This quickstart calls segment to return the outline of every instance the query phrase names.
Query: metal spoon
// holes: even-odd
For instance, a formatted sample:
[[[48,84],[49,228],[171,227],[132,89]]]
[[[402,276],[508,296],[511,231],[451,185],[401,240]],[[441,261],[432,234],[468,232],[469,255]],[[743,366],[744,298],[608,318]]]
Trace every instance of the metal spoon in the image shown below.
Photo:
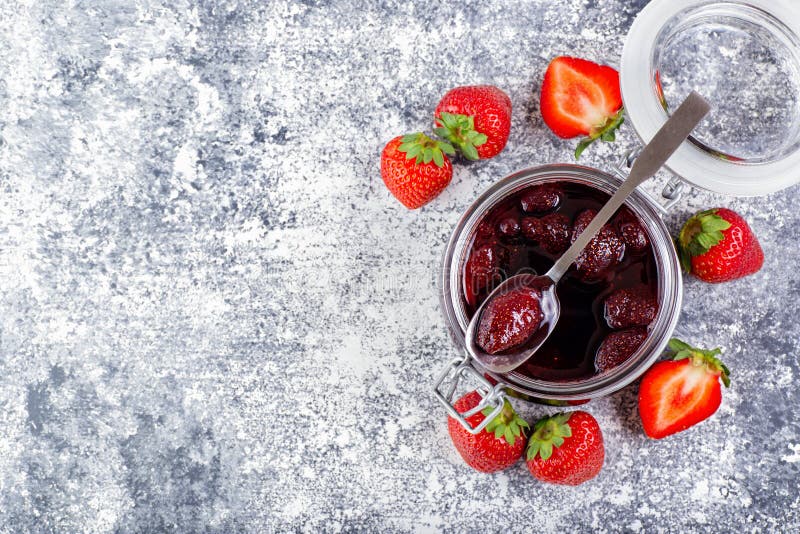
[[[466,333],[466,348],[479,363],[492,372],[503,373],[509,372],[528,360],[546,340],[557,324],[560,313],[560,304],[556,292],[556,286],[562,277],[592,239],[611,218],[635,188],[654,175],[690,134],[693,129],[710,110],[709,104],[696,92],[692,92],[665,123],[637,157],[628,176],[619,188],[567,250],[544,275],[521,274],[511,277],[499,285],[484,301],[471,320]],[[541,294],[540,302],[543,318],[540,324],[525,342],[495,354],[486,353],[478,343],[478,329],[485,307],[494,299],[513,290],[523,288],[537,288]]]

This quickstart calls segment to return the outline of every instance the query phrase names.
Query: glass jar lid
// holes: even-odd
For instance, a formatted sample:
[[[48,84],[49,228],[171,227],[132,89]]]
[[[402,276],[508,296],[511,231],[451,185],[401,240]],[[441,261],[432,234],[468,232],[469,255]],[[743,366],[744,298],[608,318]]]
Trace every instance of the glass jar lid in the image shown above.
[[[764,195],[800,182],[800,0],[711,1],[707,0],[653,0],[638,15],[626,39],[620,70],[621,90],[628,118],[643,142],[648,142],[690,91],[696,90],[712,104],[712,110],[690,139],[669,159],[666,167],[693,185],[716,192],[740,196]]]

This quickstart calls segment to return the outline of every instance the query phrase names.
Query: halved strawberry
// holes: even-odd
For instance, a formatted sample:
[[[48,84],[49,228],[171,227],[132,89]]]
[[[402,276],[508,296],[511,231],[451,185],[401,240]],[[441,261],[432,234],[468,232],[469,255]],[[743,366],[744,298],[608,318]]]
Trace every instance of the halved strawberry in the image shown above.
[[[692,347],[676,338],[669,341],[669,349],[676,353],[673,360],[658,362],[645,374],[640,385],[639,396],[639,411],[645,432],[648,437],[659,439],[684,430],[706,419],[716,412],[721,403],[720,379],[726,387],[730,385],[728,368],[715,356],[722,352],[718,348],[710,351]]]
[[[610,142],[615,140],[615,132],[624,121],[618,72],[613,68],[577,58],[561,56],[552,60],[545,74],[540,97],[540,109],[545,123],[558,137],[571,138],[582,135],[588,136],[579,143],[574,154],[577,160],[586,147],[597,139]]]

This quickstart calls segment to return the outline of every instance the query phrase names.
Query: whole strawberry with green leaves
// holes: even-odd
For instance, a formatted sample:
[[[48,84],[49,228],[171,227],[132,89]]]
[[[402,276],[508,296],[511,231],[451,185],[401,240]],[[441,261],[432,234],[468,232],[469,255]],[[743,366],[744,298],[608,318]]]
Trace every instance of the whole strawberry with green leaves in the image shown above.
[[[763,265],[764,255],[759,243],[746,221],[734,211],[724,208],[715,208],[697,213],[687,220],[680,232],[677,242],[682,265],[685,271],[693,274],[701,280],[712,283],[724,282],[740,278],[757,272]]]
[[[488,85],[459,86],[447,92],[436,107],[434,133],[451,143],[468,160],[480,160],[492,158],[501,152],[506,144],[510,133],[512,108],[511,101],[507,94],[497,87]]]
[[[567,485],[579,485],[597,476],[602,468],[605,456],[603,436],[595,417],[584,411],[573,411],[542,418],[535,423],[527,448],[527,466],[534,477],[545,482]]]
[[[497,416],[480,432],[476,434],[471,433],[452,417],[448,417],[448,430],[454,445],[461,456],[468,465],[479,471],[488,473],[502,470],[508,468],[520,459],[525,448],[525,429],[529,428],[528,423],[518,416],[509,402],[505,400],[502,412]],[[482,398],[478,391],[471,391],[456,401],[453,406],[461,414],[478,406]],[[475,429],[495,408],[488,407],[481,411],[467,418],[467,422]]]
[[[410,209],[416,209],[428,203],[445,189],[452,179],[452,165],[447,155],[455,155],[455,150],[449,143],[432,139],[423,133],[416,133],[397,137],[388,142],[381,155],[381,176],[389,191],[405,206]]]

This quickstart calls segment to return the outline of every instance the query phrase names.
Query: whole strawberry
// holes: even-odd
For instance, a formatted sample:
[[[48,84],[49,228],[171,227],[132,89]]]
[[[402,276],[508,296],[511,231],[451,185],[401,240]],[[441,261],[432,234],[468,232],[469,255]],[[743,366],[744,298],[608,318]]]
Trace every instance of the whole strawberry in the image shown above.
[[[684,430],[706,419],[716,412],[721,403],[721,393],[720,380],[727,388],[730,383],[728,369],[717,357],[721,349],[707,350],[695,348],[675,338],[669,341],[669,349],[674,352],[674,360],[658,362],[649,369],[641,381],[639,391],[639,411],[645,433],[649,438],[660,439]]]
[[[595,355],[595,367],[598,373],[604,372],[614,368],[625,362],[628,358],[636,352],[643,343],[647,337],[647,332],[646,328],[640,327],[635,327],[624,330],[611,332],[607,335],[601,343]]]
[[[381,176],[388,189],[403,205],[410,209],[419,208],[440,194],[452,179],[452,165],[445,154],[455,154],[454,149],[450,144],[432,139],[421,132],[397,137],[388,142],[381,155]]]
[[[530,425],[517,415],[506,399],[503,411],[478,434],[471,434],[455,419],[448,417],[448,431],[457,450],[467,464],[478,471],[489,473],[506,469],[518,461],[525,447],[525,431]],[[454,406],[459,413],[463,413],[479,405],[481,398],[479,392],[473,391],[457,400]],[[494,408],[488,407],[481,412],[471,416],[466,420],[474,427],[481,423]]]
[[[608,276],[612,269],[622,261],[625,250],[625,245],[612,224],[606,224],[589,243],[574,263],[580,278],[585,281],[596,281]],[[573,227],[571,242],[574,242],[585,229],[597,213],[594,209],[585,209],[576,216]]]
[[[601,470],[604,460],[604,446],[602,433],[598,424],[594,417],[583,411],[574,411],[543,418],[535,423],[533,433],[529,440],[527,450],[527,466],[534,477],[545,482],[568,485],[578,485],[595,477]]]
[[[648,249],[650,241],[646,231],[635,215],[628,208],[622,208],[617,217],[617,226],[618,232],[624,243],[626,248],[626,252],[640,253]]]
[[[647,326],[654,320],[658,310],[658,301],[646,285],[641,285],[615,290],[604,302],[604,316],[609,327],[613,329],[626,328],[632,326]]]
[[[542,212],[547,212],[557,207],[561,200],[562,194],[554,184],[546,183],[539,185],[533,186],[528,189],[520,199],[520,206],[524,212],[533,213]]]
[[[524,236],[530,240],[538,242],[543,249],[552,254],[557,254],[564,251],[569,247],[572,227],[569,220],[565,215],[558,213],[551,213],[541,218],[529,217],[523,218],[521,224],[521,230]]]
[[[437,106],[435,112],[435,134],[451,142],[468,160],[489,159],[500,153],[505,146],[510,133],[512,105],[509,97],[498,87],[487,85],[457,87],[447,92]]]
[[[763,265],[764,255],[759,243],[746,221],[734,211],[724,208],[716,208],[696,213],[683,225],[678,238],[679,251],[683,268],[705,282],[718,283],[737,279],[757,272]]]

